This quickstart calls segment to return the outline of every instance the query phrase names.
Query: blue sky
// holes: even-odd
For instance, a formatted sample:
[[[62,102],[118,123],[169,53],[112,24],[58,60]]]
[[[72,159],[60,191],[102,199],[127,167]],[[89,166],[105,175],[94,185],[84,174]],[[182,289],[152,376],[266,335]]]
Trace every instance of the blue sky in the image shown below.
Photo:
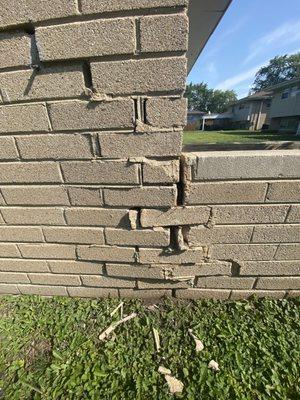
[[[246,96],[254,80],[255,72],[263,65],[267,64],[269,59],[277,55],[290,54],[300,51],[300,0],[233,0],[229,8],[201,54],[189,75],[188,82],[198,83],[203,81],[207,83],[209,87],[221,89],[232,89],[236,91],[239,98]]]

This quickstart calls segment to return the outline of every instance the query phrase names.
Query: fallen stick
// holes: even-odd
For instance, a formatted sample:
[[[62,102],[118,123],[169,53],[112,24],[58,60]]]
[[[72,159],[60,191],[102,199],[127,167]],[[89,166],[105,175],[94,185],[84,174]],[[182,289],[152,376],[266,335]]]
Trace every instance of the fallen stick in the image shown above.
[[[99,335],[99,340],[102,341],[103,341],[108,338],[111,333],[120,325],[136,317],[138,315],[135,313],[133,313],[116,322],[112,324]]]

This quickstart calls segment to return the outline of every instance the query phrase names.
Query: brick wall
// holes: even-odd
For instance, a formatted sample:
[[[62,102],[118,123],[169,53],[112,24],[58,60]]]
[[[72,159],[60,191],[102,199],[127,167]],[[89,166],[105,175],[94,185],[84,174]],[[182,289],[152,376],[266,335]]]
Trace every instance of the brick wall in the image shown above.
[[[279,297],[296,295],[299,288],[299,212],[299,152],[235,154],[181,154],[182,130],[186,120],[186,102],[183,98],[186,76],[186,55],[188,35],[187,0],[181,0],[42,0],[0,1],[0,263],[0,293],[81,296],[159,297],[163,296],[236,298],[245,297],[252,293]]]

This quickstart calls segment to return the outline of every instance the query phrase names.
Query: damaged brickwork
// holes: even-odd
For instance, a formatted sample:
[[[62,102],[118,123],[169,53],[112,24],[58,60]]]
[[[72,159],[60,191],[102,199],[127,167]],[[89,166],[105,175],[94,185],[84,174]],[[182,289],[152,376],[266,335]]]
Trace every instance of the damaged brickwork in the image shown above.
[[[275,297],[299,295],[300,265],[299,233],[300,211],[300,155],[298,151],[182,154],[182,130],[185,125],[187,104],[183,96],[186,81],[188,34],[187,0],[44,0],[30,0],[12,1],[0,0],[0,231],[0,294],[31,294],[94,297],[118,296],[144,298],[158,297],[240,299],[253,295]]]

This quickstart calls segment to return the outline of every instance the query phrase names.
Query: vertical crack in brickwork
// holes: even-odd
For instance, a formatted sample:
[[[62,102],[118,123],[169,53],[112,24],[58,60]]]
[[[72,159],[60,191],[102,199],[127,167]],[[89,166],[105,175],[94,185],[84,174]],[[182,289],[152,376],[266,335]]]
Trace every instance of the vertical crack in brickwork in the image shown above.
[[[82,66],[84,81],[86,88],[93,90],[92,74],[91,71],[90,63],[88,62],[84,62]]]

